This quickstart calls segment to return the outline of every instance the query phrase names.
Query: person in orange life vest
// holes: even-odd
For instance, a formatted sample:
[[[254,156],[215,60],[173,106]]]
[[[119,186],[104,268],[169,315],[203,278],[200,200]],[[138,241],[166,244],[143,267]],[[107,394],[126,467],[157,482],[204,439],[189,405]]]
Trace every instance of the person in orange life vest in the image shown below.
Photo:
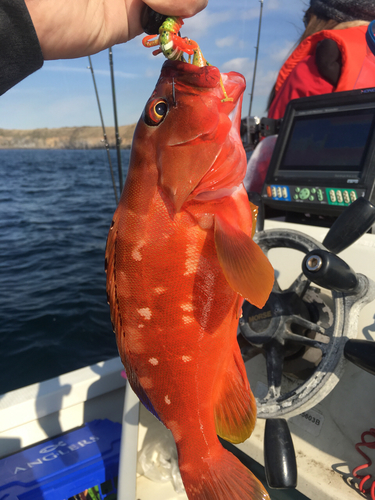
[[[375,19],[375,0],[310,0],[310,7],[306,12],[304,18],[306,29],[301,38],[297,47],[283,65],[279,73],[273,90],[270,95],[268,117],[277,119],[283,117],[288,102],[293,99],[308,96],[349,90],[353,89],[366,55],[366,32],[369,22]],[[375,74],[374,80],[366,86],[375,86]]]

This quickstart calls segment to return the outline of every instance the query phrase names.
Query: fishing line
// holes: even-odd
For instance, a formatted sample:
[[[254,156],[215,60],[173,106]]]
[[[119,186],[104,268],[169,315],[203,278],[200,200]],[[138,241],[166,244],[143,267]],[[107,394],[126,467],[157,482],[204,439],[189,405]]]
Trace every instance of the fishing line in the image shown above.
[[[101,108],[100,101],[95,78],[94,71],[91,60],[91,56],[88,56],[89,61],[89,65],[88,67],[91,71],[94,87],[95,92],[98,106],[102,129],[103,133],[104,142],[107,154],[110,172],[113,186],[116,203],[116,206],[119,202],[118,198],[115,180],[111,161],[109,145],[108,141],[105,127]]]
[[[260,2],[260,12],[258,30],[257,41],[255,58],[253,75],[252,86],[250,96],[250,100],[249,111],[248,116],[251,116],[251,112],[254,93],[255,82],[256,78],[257,64],[258,60],[259,48],[261,29],[262,20],[263,8],[263,0],[259,0]]]
[[[116,147],[118,166],[118,174],[119,178],[120,196],[123,188],[123,180],[121,158],[121,152],[120,148],[121,140],[119,135],[119,131],[117,115],[117,109],[115,87],[114,75],[113,62],[113,57],[112,46],[109,49],[109,57],[111,80],[112,93],[113,105],[114,119],[115,127]]]

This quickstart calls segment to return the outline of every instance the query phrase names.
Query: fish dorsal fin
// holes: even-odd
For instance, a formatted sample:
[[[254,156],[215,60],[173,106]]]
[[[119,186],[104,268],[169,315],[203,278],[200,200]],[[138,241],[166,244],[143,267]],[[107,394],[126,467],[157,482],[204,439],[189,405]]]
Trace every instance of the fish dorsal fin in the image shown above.
[[[236,227],[229,222],[221,215],[215,213],[215,243],[218,258],[224,274],[230,286],[238,293],[252,304],[261,309],[265,304],[272,289],[274,281],[274,271],[268,259],[258,245],[245,233],[240,228]]]

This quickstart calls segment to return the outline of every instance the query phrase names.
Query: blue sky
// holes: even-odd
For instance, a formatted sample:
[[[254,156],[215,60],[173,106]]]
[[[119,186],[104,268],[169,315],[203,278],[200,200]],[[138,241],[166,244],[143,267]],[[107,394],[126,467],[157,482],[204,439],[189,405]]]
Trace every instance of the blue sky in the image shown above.
[[[88,68],[88,57],[72,60],[47,61],[41,69],[7,92],[0,98],[0,128],[15,129],[50,128],[68,126],[101,125],[95,97],[91,74]],[[198,42],[206,59],[222,71],[239,71],[246,77],[247,85],[244,98],[243,115],[248,113],[258,28],[260,5],[259,0],[209,0],[208,8],[193,18],[186,20],[181,32],[182,36],[187,36]],[[308,0],[264,0],[263,17],[257,75],[252,113],[264,117],[267,98],[280,67],[303,30],[302,17],[309,4]],[[163,56],[152,57],[152,49],[143,48],[141,35],[128,43],[113,47],[119,125],[131,124],[137,121],[148,98],[154,87],[164,60]],[[114,124],[107,50],[91,57],[94,68],[106,127]]]

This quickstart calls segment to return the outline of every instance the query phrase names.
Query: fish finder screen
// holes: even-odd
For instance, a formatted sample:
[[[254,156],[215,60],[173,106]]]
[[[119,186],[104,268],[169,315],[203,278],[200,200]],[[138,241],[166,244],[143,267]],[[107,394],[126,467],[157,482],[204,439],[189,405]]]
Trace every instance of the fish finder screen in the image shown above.
[[[371,138],[375,120],[373,108],[357,110],[319,114],[307,114],[295,115],[285,150],[278,168],[279,174],[289,177],[296,175],[309,177],[315,172],[318,177],[360,177]]]

